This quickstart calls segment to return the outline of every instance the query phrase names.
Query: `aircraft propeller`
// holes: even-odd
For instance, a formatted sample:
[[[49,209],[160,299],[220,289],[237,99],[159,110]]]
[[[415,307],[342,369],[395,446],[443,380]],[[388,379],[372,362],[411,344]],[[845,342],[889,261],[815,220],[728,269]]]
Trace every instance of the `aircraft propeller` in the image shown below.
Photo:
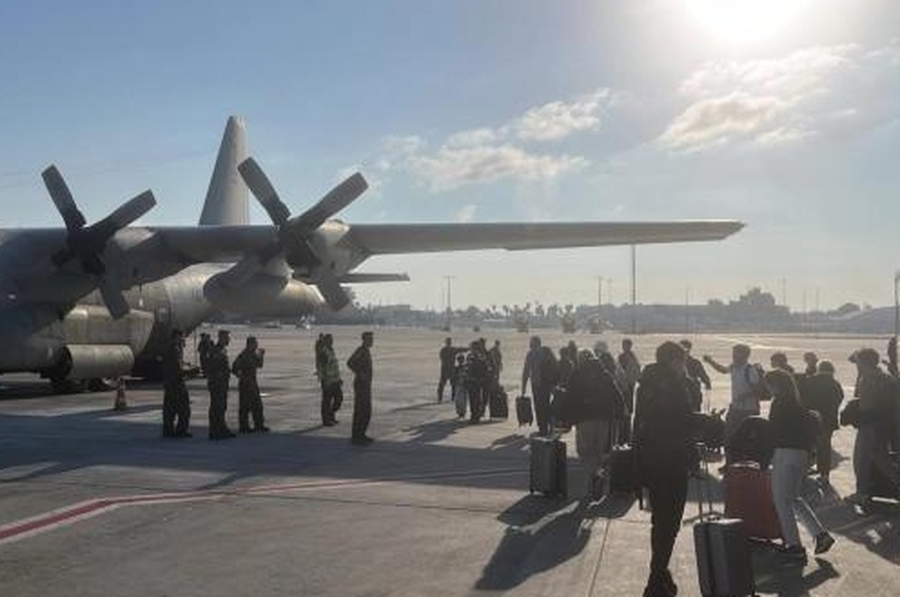
[[[341,286],[332,264],[327,266],[328,258],[320,253],[310,241],[313,234],[322,224],[356,199],[369,187],[361,173],[355,173],[336,186],[317,203],[298,216],[291,217],[290,210],[281,200],[265,173],[253,158],[247,158],[238,167],[240,174],[251,191],[269,215],[278,232],[279,243],[263,251],[262,258],[264,263],[283,250],[287,262],[293,269],[306,268],[311,272],[314,282],[328,305],[334,310],[339,310],[350,302],[350,298]]]
[[[86,227],[86,220],[78,208],[69,189],[57,168],[53,164],[42,172],[44,183],[67,228],[66,245],[52,256],[53,263],[58,267],[62,267],[71,260],[77,259],[86,273],[95,277],[103,300],[113,318],[117,319],[127,314],[130,309],[120,288],[113,284],[107,275],[107,268],[101,256],[108,242],[118,230],[126,227],[146,213],[156,204],[153,194],[148,190],[124,203],[104,219]]]

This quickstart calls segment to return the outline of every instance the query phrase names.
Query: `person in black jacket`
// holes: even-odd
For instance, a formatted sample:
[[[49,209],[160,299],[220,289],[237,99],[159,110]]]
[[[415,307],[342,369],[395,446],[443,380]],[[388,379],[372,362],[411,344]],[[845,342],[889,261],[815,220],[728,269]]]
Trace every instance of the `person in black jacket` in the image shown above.
[[[668,568],[676,537],[680,528],[686,500],[689,473],[694,467],[697,455],[694,438],[703,422],[703,415],[693,412],[686,383],[685,352],[680,345],[669,341],[659,346],[656,351],[656,362],[645,367],[640,378],[635,409],[634,441],[638,453],[642,482],[649,492],[649,501],[652,511],[650,574],[643,595],[647,597],[673,597],[678,591]]]
[[[558,420],[575,424],[576,450],[585,468],[587,484],[587,494],[593,497],[599,480],[598,473],[602,462],[611,449],[612,441],[613,422],[625,412],[624,399],[614,381],[590,350],[582,350],[577,357],[577,365],[570,378],[567,392],[563,395],[568,407],[556,414]]]
[[[842,386],[834,379],[835,367],[830,361],[824,360],[817,363],[817,374],[803,378],[801,398],[805,407],[820,414],[821,424],[816,444],[816,461],[817,473],[823,482],[828,482],[832,465],[832,447],[831,443],[833,432],[838,429],[839,425],[838,415],[840,406],[844,398]]]
[[[802,561],[806,561],[806,552],[800,541],[796,514],[800,514],[801,520],[815,538],[815,554],[825,553],[833,544],[834,539],[823,526],[801,495],[802,484],[806,474],[809,451],[816,441],[818,423],[801,402],[794,375],[782,369],[776,369],[767,373],[764,379],[774,394],[769,414],[774,452],[772,463],[772,495],[784,542],[784,553]]]

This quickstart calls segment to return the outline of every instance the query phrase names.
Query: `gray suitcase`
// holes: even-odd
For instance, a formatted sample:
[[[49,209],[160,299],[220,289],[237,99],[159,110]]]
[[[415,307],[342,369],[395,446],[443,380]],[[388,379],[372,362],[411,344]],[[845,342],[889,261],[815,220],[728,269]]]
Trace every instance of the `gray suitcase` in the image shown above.
[[[537,492],[550,496],[559,496],[563,498],[567,496],[567,466],[566,443],[557,438],[534,437],[530,442],[530,492]]]
[[[709,512],[704,516],[702,487],[698,487],[698,500],[699,522],[694,525],[693,532],[700,590],[703,597],[739,597],[755,595],[755,590],[750,543],[743,529],[743,521],[739,519],[714,518],[712,514],[712,501],[709,495]],[[708,477],[698,481],[702,485],[708,485]]]

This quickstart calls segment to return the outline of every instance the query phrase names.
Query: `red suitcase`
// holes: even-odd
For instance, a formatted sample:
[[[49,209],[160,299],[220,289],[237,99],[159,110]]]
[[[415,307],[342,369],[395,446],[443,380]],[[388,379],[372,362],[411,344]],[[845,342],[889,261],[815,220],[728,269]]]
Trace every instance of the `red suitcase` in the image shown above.
[[[737,463],[729,466],[726,470],[724,482],[725,486],[725,518],[740,518],[745,522],[743,527],[748,537],[754,539],[768,540],[783,539],[772,496],[770,469],[763,470],[755,463]]]

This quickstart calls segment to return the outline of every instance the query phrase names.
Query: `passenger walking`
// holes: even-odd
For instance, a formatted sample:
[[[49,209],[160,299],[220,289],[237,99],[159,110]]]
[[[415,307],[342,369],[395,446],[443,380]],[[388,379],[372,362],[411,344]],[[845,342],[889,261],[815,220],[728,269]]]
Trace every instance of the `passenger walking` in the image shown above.
[[[176,329],[172,331],[169,344],[164,354],[162,363],[164,392],[163,405],[163,437],[190,437],[193,435],[188,431],[191,412],[189,394],[184,382],[183,363],[183,354],[185,343],[182,330]]]
[[[801,401],[806,408],[819,413],[821,424],[816,444],[816,465],[817,473],[823,482],[828,483],[830,479],[830,472],[832,468],[832,437],[834,432],[839,426],[839,410],[844,398],[843,388],[834,378],[835,370],[834,366],[829,360],[817,361],[818,372],[814,375],[804,378],[801,396]]]
[[[634,441],[637,452],[643,486],[647,488],[651,511],[651,557],[649,578],[643,593],[644,597],[673,597],[677,592],[669,567],[674,544],[681,525],[687,494],[689,472],[694,469],[697,458],[694,438],[704,419],[702,415],[693,412],[686,383],[685,352],[679,344],[669,341],[660,345],[656,351],[656,362],[645,367],[640,378],[637,393],[634,426]]]
[[[686,369],[688,380],[691,381],[692,403],[692,407],[695,412],[701,412],[703,405],[703,388],[710,392],[711,388],[711,380],[702,362],[691,355],[692,343],[687,339],[683,339],[679,343],[685,351],[686,355]]]
[[[210,352],[208,363],[207,384],[210,394],[209,419],[209,439],[215,440],[231,438],[236,436],[227,426],[225,418],[230,377],[230,369],[227,348],[230,341],[230,335],[228,330],[220,329],[218,333],[217,342]]]
[[[245,348],[238,356],[232,365],[231,371],[239,380],[239,433],[262,432],[268,432],[269,428],[264,425],[264,419],[263,406],[257,379],[257,370],[263,367],[264,361],[265,349],[259,348],[257,338],[253,336],[247,336]],[[253,419],[253,428],[248,424],[251,414]]]
[[[200,338],[197,349],[200,364],[201,372],[204,377],[207,375],[207,368],[209,355],[214,345],[208,332],[203,332],[200,334]]]
[[[749,345],[737,344],[732,347],[732,363],[726,366],[720,364],[708,355],[703,355],[703,360],[721,374],[730,374],[731,380],[731,398],[725,420],[725,431],[726,449],[730,439],[743,421],[749,417],[759,415],[760,411],[760,388],[764,382],[758,367],[748,363],[751,352]]]
[[[321,388],[321,402],[320,409],[323,426],[332,426],[338,423],[335,414],[341,406],[343,401],[342,380],[340,373],[339,362],[334,351],[332,334],[324,334],[317,361]]]
[[[601,466],[607,458],[611,448],[614,421],[624,410],[624,400],[614,381],[590,350],[579,351],[577,366],[570,379],[566,399],[573,407],[569,410],[571,421],[575,425],[577,453],[585,468],[588,495],[595,497],[598,484]]]
[[[366,331],[361,334],[362,343],[353,353],[347,362],[348,367],[354,374],[353,386],[354,390],[354,406],[351,441],[356,445],[367,445],[375,441],[366,434],[371,417],[372,409],[372,398],[371,394],[373,375],[373,366],[371,352],[374,340],[372,331]]]
[[[488,353],[493,366],[495,384],[499,385],[500,376],[503,368],[503,363],[500,340],[495,340],[494,344]]]
[[[492,379],[488,361],[488,357],[483,344],[476,340],[471,342],[466,356],[465,367],[465,387],[469,402],[470,417],[469,422],[474,424],[479,422],[484,413],[489,396],[489,386]]]
[[[815,513],[801,495],[802,484],[806,474],[810,448],[815,445],[817,432],[816,418],[802,405],[793,374],[781,369],[776,369],[766,374],[766,382],[774,394],[769,416],[772,439],[775,450],[772,461],[772,495],[784,543],[783,553],[804,562],[807,558],[806,551],[801,542],[797,522],[797,515],[815,539],[815,554],[827,552],[835,541],[822,525]]]
[[[542,345],[540,337],[532,336],[530,340],[530,349],[526,356],[522,374],[521,384],[522,394],[525,394],[528,381],[531,380],[534,402],[534,406],[539,435],[549,436],[553,428],[553,423],[550,402],[550,395],[559,378],[559,366],[553,353],[548,347]]]
[[[618,357],[618,363],[625,375],[625,382],[624,393],[629,412],[633,410],[633,393],[641,374],[641,366],[638,358],[633,351],[633,344],[632,340],[628,338],[624,338],[621,343],[622,351]]]
[[[889,450],[896,410],[897,390],[897,381],[879,368],[880,356],[875,349],[865,348],[856,352],[854,360],[858,371],[859,421],[853,456],[853,466],[856,478],[856,493],[848,499],[863,506],[867,505],[872,494],[876,470],[894,484],[895,490],[900,491],[900,480],[890,462]]]

